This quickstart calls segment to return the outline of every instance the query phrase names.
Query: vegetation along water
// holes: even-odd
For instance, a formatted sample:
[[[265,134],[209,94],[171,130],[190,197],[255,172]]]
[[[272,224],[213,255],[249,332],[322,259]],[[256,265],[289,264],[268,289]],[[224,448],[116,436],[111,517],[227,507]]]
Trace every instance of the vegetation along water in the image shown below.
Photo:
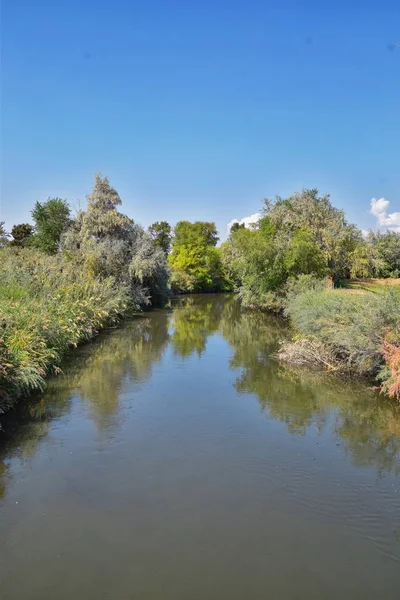
[[[23,223],[14,226],[10,237],[0,223],[0,412],[5,413],[17,400],[44,389],[46,376],[58,372],[65,352],[96,335],[98,331],[147,308],[164,305],[172,293],[220,292],[235,291],[242,306],[251,309],[281,313],[291,320],[294,336],[280,348],[279,359],[303,366],[312,365],[354,377],[367,377],[391,397],[400,398],[400,286],[396,285],[400,271],[400,234],[394,232],[362,234],[357,227],[347,222],[343,212],[335,208],[327,195],[322,196],[314,189],[304,190],[285,199],[266,200],[258,222],[251,229],[234,223],[228,240],[218,247],[219,236],[214,223],[181,221],[173,228],[165,221],[157,221],[146,231],[118,209],[122,200],[105,176],[95,176],[94,190],[87,198],[87,207],[73,216],[66,200],[55,197],[43,203],[37,202],[32,211],[34,225]],[[374,277],[373,286],[354,284]]]

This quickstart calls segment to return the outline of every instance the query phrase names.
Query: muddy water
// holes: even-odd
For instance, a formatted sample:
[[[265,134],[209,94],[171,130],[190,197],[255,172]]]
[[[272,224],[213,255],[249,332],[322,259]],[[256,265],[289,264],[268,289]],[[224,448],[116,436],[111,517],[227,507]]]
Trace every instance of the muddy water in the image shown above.
[[[287,333],[282,322],[256,314],[241,313],[232,295],[183,298],[169,310],[155,311],[101,336],[93,343],[78,350],[64,368],[64,375],[50,381],[45,395],[30,402],[4,423],[6,430],[0,438],[0,595],[3,600],[94,600],[102,599],[174,600],[357,599],[398,599],[400,587],[400,406],[387,402],[364,386],[342,382],[317,373],[283,367],[272,358],[279,342]]]

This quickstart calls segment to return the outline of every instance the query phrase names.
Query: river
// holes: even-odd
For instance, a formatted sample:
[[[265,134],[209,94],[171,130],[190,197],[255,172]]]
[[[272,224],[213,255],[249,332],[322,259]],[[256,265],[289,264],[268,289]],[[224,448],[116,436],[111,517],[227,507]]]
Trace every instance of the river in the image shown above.
[[[275,318],[241,311],[233,295],[186,297],[174,302],[171,309],[154,311],[98,336],[95,342],[79,348],[64,365],[64,374],[51,379],[44,395],[26,402],[4,422],[5,431],[0,437],[0,592],[1,600],[218,600],[398,599],[400,590],[400,407],[362,385],[339,380],[322,373],[280,365],[274,358],[279,342],[288,334],[285,323]]]

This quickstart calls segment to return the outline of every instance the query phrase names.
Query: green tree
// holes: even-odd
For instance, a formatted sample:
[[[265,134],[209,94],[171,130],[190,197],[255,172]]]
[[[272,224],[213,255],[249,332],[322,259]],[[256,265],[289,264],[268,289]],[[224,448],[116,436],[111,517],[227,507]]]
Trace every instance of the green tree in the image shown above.
[[[167,256],[169,253],[171,248],[172,234],[172,229],[169,223],[165,221],[158,222],[158,221],[151,225],[148,229],[149,233],[153,240],[154,245],[160,247],[165,253]]]
[[[31,241],[34,232],[34,228],[29,223],[25,223],[19,224],[13,226],[11,233],[13,239],[11,243],[14,246],[20,247],[24,247],[28,245]]]
[[[67,229],[70,224],[70,209],[68,204],[65,200],[58,198],[48,199],[45,203],[36,202],[31,214],[35,224],[36,233],[34,242],[36,247],[45,252],[51,254],[55,254],[59,247],[61,236]]]
[[[234,222],[230,228],[230,233],[234,233],[240,229],[244,229],[245,228],[245,224],[244,223]]]
[[[183,292],[204,291],[221,291],[230,289],[231,285],[226,276],[222,264],[220,250],[215,247],[218,240],[217,230],[215,224],[210,222],[198,222],[181,221],[175,226],[172,251],[168,259],[172,271],[171,276],[171,284],[173,289]]]
[[[4,226],[4,222],[0,222],[0,249],[9,243],[9,235],[6,231]]]
[[[173,244],[174,248],[181,247],[189,247],[200,246],[204,247],[209,246],[216,246],[219,239],[215,223],[211,222],[195,221],[197,222],[192,223],[188,221],[179,221],[174,228],[174,235]]]
[[[362,241],[357,246],[351,255],[351,265],[350,274],[352,278],[367,278],[379,276],[383,273],[387,267],[387,265],[380,254],[377,247],[367,241]]]
[[[384,277],[389,276],[400,277],[400,233],[389,231],[383,233],[370,231],[366,241],[374,247],[385,264],[382,267],[378,275]]]
[[[284,262],[288,275],[295,276],[302,274],[314,274],[321,277],[328,275],[327,257],[320,246],[318,245],[310,231],[305,229],[299,229],[294,234],[289,244],[285,254]]]
[[[289,238],[297,229],[305,229],[309,231],[313,240],[325,254],[330,274],[335,282],[350,277],[351,261],[351,254],[362,239],[361,233],[357,228],[346,221],[343,211],[336,208],[331,204],[329,194],[320,196],[317,189],[306,189],[285,199],[278,196],[275,201],[265,200],[264,212],[281,232],[280,236]]]
[[[265,200],[264,216],[258,223],[256,228],[251,230],[235,227],[221,249],[222,260],[226,271],[238,288],[240,297],[245,305],[268,309],[281,309],[285,291],[285,284],[289,277],[304,275],[313,275],[319,278],[330,275],[335,282],[350,276],[353,263],[352,256],[362,240],[361,232],[354,226],[347,223],[343,212],[332,206],[328,195],[320,196],[316,188],[297,193],[285,199],[277,197],[275,201]]]
[[[222,246],[221,250],[223,263],[230,277],[237,283],[239,290],[239,295],[244,305],[274,310],[278,307],[277,292],[283,285],[287,278],[287,274],[284,262],[286,245],[277,242],[277,229],[269,217],[265,216],[259,222],[257,229],[240,229],[232,233],[228,241]]]

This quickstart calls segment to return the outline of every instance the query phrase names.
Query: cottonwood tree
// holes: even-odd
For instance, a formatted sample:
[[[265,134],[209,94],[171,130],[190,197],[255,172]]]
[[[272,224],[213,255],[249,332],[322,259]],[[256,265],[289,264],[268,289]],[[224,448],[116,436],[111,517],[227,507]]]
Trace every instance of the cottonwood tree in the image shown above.
[[[159,247],[163,250],[166,255],[169,254],[171,248],[172,234],[172,230],[171,226],[168,222],[164,221],[159,222],[157,221],[151,225],[148,229],[148,231],[151,236],[153,240],[154,245]]]
[[[36,233],[34,243],[36,247],[45,252],[51,254],[55,254],[59,247],[61,236],[68,228],[71,222],[70,216],[71,212],[68,204],[65,200],[58,198],[48,199],[45,203],[36,202],[31,214],[35,225],[35,231]]]
[[[193,223],[186,221],[180,221],[175,225],[172,251],[169,257],[169,263],[172,269],[171,282],[173,289],[183,292],[202,291],[223,291],[231,288],[231,284],[226,277],[221,260],[220,250],[215,247],[218,241],[218,233],[214,223],[198,221]]]

